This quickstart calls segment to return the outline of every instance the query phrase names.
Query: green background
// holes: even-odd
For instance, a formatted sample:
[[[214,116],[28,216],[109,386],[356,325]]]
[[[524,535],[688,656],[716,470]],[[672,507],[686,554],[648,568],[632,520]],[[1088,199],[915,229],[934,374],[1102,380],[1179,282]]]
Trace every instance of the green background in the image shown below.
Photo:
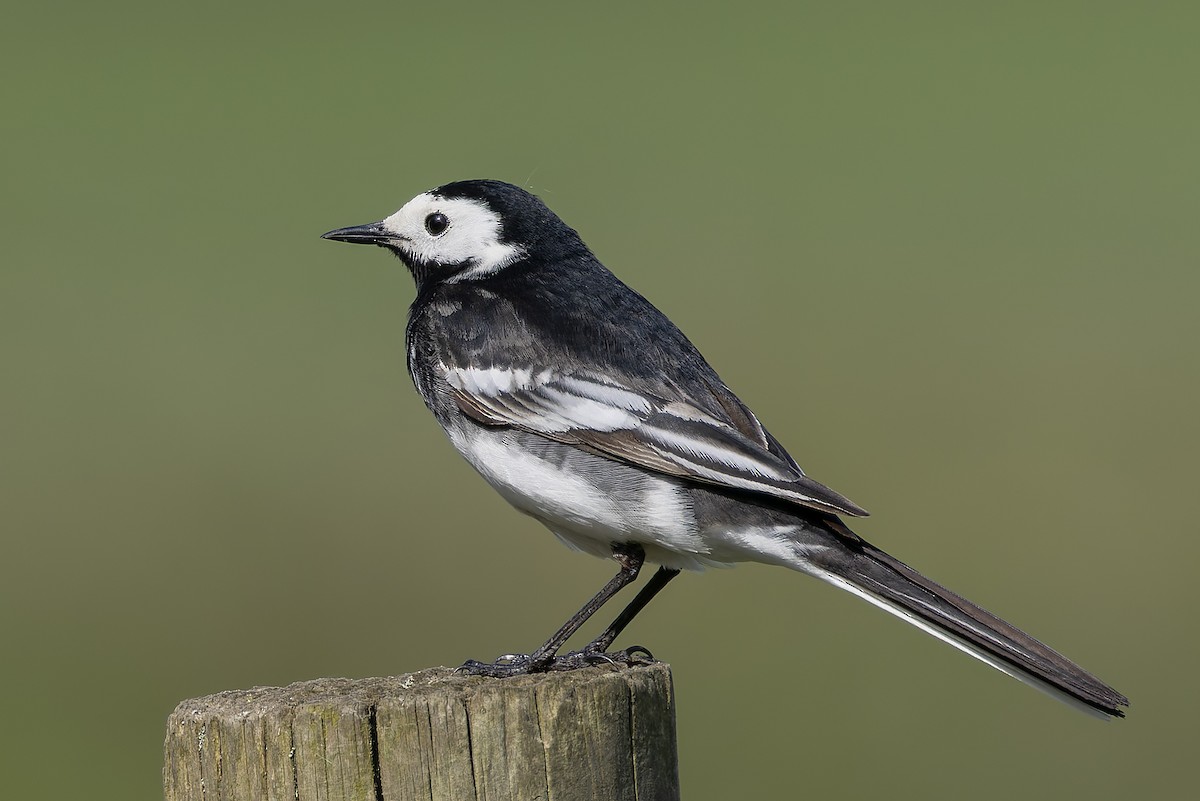
[[[323,230],[383,218],[417,192],[457,178],[496,177],[531,187],[581,233],[604,262],[676,320],[810,473],[873,511],[862,533],[903,559],[1060,649],[1133,698],[1130,719],[1106,725],[1061,706],[841,592],[780,569],[755,566],[681,577],[626,635],[674,664],[685,798],[1163,798],[1187,795],[1198,743],[1196,457],[1200,378],[1200,103],[1200,12],[1193,3],[893,3],[620,5],[121,3],[9,4],[0,31],[0,248],[0,526],[0,749],[4,798],[158,798],[164,719],[178,700],[215,691],[324,676],[392,674],[535,646],[611,574],[613,565],[571,553],[503,503],[454,453],[408,383],[401,342],[411,278],[383,252],[320,241]]]

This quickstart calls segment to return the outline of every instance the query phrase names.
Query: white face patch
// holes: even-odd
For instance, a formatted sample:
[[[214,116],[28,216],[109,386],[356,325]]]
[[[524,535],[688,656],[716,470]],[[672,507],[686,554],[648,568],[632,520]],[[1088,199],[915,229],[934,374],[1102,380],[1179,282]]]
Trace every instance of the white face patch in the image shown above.
[[[467,265],[467,269],[449,278],[451,282],[478,277],[499,271],[525,254],[519,246],[500,242],[501,224],[499,216],[482,202],[465,198],[441,198],[431,193],[421,193],[381,223],[383,227],[400,241],[396,244],[419,262],[431,262],[449,265]],[[444,231],[433,225],[433,232],[427,228],[427,220],[436,213],[445,217]]]

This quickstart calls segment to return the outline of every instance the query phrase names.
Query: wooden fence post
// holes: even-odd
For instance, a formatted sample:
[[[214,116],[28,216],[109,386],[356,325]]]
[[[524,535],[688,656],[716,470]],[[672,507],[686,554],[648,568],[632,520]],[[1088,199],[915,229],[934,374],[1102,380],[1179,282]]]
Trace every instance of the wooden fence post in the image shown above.
[[[180,703],[169,718],[165,749],[164,786],[167,801],[399,801],[542,800],[653,801],[679,798],[674,699],[669,665],[653,663],[629,668],[600,667],[503,679],[469,677],[441,667],[397,677],[365,679],[319,679],[284,687],[225,692]]]

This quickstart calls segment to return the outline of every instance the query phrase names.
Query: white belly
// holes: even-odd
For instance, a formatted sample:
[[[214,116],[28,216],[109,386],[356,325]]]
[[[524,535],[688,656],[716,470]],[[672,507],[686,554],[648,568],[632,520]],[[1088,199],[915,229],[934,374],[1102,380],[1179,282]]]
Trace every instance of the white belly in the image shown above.
[[[459,428],[452,426],[447,430],[453,444],[486,480],[512,505],[542,522],[569,546],[603,557],[610,556],[613,542],[635,542],[644,546],[648,560],[674,568],[698,569],[720,563],[708,557],[709,549],[698,533],[692,506],[684,485],[671,477],[653,474],[530,434],[509,429]]]

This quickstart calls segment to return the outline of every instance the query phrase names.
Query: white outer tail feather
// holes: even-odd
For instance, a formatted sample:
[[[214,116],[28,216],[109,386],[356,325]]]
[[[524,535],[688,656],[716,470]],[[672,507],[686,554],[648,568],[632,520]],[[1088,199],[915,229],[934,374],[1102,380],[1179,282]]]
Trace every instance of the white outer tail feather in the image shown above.
[[[1099,719],[1108,720],[1110,716],[1051,685],[1040,678],[999,660],[976,646],[952,634],[933,625],[900,606],[871,593],[851,583],[842,577],[806,563],[801,569],[810,574],[857,596],[967,654],[1012,677],[1058,700]]]

